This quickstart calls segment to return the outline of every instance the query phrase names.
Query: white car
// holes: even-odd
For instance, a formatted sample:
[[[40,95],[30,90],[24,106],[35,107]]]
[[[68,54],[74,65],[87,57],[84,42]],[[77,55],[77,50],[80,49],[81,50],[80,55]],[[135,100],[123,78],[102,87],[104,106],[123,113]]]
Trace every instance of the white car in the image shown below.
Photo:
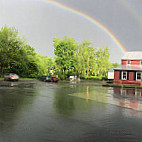
[[[17,74],[13,73],[8,73],[4,75],[4,81],[13,81],[11,80],[15,81],[18,81],[19,80],[19,76]]]

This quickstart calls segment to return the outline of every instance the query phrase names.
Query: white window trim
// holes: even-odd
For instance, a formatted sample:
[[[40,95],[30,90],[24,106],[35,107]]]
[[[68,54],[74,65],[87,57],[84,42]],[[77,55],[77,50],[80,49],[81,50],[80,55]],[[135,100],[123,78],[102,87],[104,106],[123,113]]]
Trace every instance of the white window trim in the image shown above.
[[[127,80],[127,71],[122,71],[122,77],[121,75],[122,80]],[[123,73],[126,73],[126,79],[123,78]]]
[[[136,79],[137,81],[141,81],[142,79],[142,72],[136,72]],[[137,79],[137,73],[141,73],[141,79]]]

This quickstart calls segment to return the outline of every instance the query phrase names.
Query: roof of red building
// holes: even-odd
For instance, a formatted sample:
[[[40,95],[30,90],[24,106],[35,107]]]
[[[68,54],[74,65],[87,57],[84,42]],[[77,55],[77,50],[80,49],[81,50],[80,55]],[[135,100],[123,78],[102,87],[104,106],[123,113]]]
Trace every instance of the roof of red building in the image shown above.
[[[120,65],[120,66],[114,69],[115,70],[123,70],[136,71],[142,71],[142,66],[140,65]]]
[[[126,52],[122,58],[124,60],[136,60],[139,59],[137,60],[141,59],[142,61],[142,51],[135,51],[131,52]]]

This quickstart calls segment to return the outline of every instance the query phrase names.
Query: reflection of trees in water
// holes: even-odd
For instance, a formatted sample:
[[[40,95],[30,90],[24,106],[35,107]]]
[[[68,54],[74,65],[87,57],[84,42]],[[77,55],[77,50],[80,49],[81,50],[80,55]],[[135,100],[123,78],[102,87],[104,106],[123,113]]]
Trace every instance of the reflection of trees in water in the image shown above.
[[[4,89],[0,89],[0,131],[4,131],[4,129],[8,129],[13,127],[16,122],[16,118],[17,119],[19,114],[28,108],[30,104],[32,104],[36,95],[36,90],[31,89],[27,89],[15,88],[2,88]]]
[[[62,89],[58,89],[55,91],[54,106],[57,112],[61,114],[72,115],[74,110],[75,110],[74,98],[70,96],[66,95],[65,96],[65,92],[63,88]]]
[[[86,100],[88,103],[89,97],[89,87],[87,85],[86,90]]]
[[[96,92],[95,94],[93,93],[92,92],[92,86],[76,86],[73,88],[59,88],[55,91],[54,106],[54,107],[58,113],[63,114],[69,115],[73,115],[74,112],[78,110],[90,110],[94,106],[94,98],[100,98],[94,95],[96,94],[98,93]],[[98,105],[98,107],[103,107],[104,109],[105,105],[104,104],[96,103],[95,104],[96,105]],[[101,96],[101,100],[103,100],[103,102],[107,102],[106,98],[105,98]]]
[[[92,100],[93,101],[103,103],[105,104],[108,103],[108,99],[106,95],[107,95],[108,91],[109,90],[105,90],[107,89],[101,87],[101,88],[98,86],[84,86],[85,89],[84,92],[78,92],[70,94],[71,96],[75,96],[79,98],[85,99],[87,102]],[[101,106],[104,107],[104,105]]]

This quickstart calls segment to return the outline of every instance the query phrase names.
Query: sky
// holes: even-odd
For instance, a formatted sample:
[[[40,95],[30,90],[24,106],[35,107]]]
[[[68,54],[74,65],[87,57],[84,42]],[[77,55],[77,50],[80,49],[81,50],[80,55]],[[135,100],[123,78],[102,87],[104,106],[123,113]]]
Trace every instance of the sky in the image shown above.
[[[85,17],[73,12],[66,9],[60,7],[54,3],[51,3],[46,0],[0,0],[0,29],[6,25],[9,27],[15,27],[18,31],[20,37],[24,37],[29,43],[32,47],[34,47],[36,52],[49,57],[54,58],[53,38],[57,37],[61,38],[65,36],[74,37],[75,41],[79,43],[79,44],[85,40],[89,40],[94,48],[108,47],[110,54],[110,60],[112,63],[116,62],[120,63],[121,58],[124,54],[118,44],[112,39],[110,35],[95,23],[92,22]],[[142,51],[142,0],[57,0],[53,2],[58,2],[66,6],[83,13],[95,20],[105,27],[119,41],[127,51]]]

